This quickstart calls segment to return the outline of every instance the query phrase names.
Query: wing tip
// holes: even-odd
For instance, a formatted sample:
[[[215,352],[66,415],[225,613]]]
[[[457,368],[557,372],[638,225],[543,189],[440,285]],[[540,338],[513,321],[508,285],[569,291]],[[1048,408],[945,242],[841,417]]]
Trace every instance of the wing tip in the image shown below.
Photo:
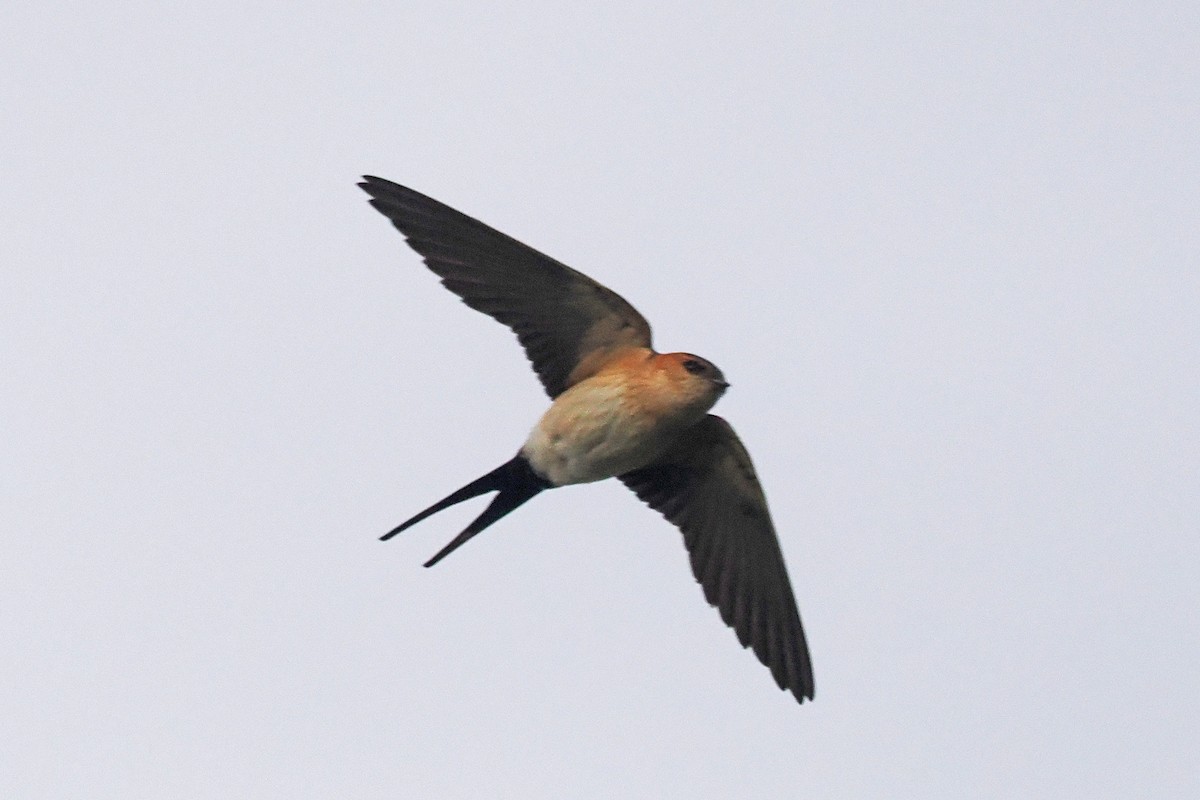
[[[810,704],[815,698],[815,690],[811,687],[793,687],[786,690],[791,692],[799,705],[803,705],[807,700]]]
[[[356,185],[374,198],[389,197],[398,200],[430,199],[414,190],[389,180],[372,175],[366,174],[361,176],[362,180],[358,181]]]
[[[364,174],[356,184],[359,188],[369,192],[376,186],[388,183],[387,181],[372,175]]]
[[[803,705],[806,700],[812,702],[815,698],[815,685],[811,669],[802,665],[800,674],[789,676],[774,676],[780,690],[791,693],[799,704]]]

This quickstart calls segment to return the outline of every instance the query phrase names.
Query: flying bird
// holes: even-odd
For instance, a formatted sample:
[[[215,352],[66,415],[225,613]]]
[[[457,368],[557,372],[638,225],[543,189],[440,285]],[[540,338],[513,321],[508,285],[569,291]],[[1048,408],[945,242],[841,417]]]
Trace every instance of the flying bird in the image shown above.
[[[815,696],[811,662],[796,603],[764,495],[746,450],[728,422],[708,412],[730,386],[720,369],[706,359],[687,353],[659,353],[652,349],[650,325],[625,299],[587,276],[436,200],[381,178],[366,176],[359,186],[371,196],[370,203],[393,223],[446,287],[469,306],[512,328],[552,402],[514,458],[417,514],[382,537],[388,539],[443,509],[489,492],[498,492],[483,513],[424,565],[434,565],[471,538],[544,490],[616,477],[682,531],[694,575],[709,602],[770,671],[780,688],[791,692],[799,703]]]

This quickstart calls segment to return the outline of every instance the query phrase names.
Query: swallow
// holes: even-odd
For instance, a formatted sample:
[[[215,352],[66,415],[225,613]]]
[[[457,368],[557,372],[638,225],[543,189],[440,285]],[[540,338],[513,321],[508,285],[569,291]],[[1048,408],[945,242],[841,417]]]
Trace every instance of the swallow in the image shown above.
[[[815,696],[811,661],[799,614],[766,499],[745,447],[727,421],[708,412],[731,385],[713,362],[689,353],[658,353],[652,348],[650,324],[624,298],[583,274],[482,223],[416,191],[377,177],[367,176],[358,185],[370,195],[369,203],[389,219],[446,287],[470,306],[512,329],[552,401],[514,458],[398,525],[381,538],[385,541],[441,510],[487,493],[498,492],[483,512],[423,566],[433,566],[477,534],[546,489],[616,478],[681,530],[695,578],[743,647],[750,647],[781,687],[801,703]]]

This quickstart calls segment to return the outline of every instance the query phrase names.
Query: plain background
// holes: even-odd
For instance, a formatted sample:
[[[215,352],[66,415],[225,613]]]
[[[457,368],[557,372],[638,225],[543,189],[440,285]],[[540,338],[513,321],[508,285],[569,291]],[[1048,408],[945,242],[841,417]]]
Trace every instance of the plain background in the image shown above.
[[[0,564],[0,794],[7,798],[728,798],[1200,797],[1200,539],[1200,235],[1200,12],[1196,3],[693,4],[202,4],[50,2],[9,8],[0,58],[0,288],[2,560]],[[676,531],[615,482],[548,492],[431,571],[419,566],[479,510],[478,503],[443,514],[384,546],[375,538],[405,517],[511,456],[546,403],[511,334],[444,291],[353,184],[364,171],[411,185],[528,242],[620,291],[653,322],[659,349],[696,351],[723,367],[734,387],[718,407],[746,440],[766,487],[816,659],[817,701],[797,707],[702,601]]]

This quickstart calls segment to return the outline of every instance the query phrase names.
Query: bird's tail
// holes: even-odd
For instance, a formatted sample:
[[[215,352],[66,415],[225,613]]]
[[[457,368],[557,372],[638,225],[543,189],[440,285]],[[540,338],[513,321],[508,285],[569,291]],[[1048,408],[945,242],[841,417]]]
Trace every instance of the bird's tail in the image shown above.
[[[494,470],[475,480],[419,513],[381,537],[385,541],[430,516],[451,506],[491,491],[499,492],[482,514],[424,565],[429,567],[435,564],[480,532],[545,489],[550,488],[551,484],[536,474],[525,457],[520,454]]]

